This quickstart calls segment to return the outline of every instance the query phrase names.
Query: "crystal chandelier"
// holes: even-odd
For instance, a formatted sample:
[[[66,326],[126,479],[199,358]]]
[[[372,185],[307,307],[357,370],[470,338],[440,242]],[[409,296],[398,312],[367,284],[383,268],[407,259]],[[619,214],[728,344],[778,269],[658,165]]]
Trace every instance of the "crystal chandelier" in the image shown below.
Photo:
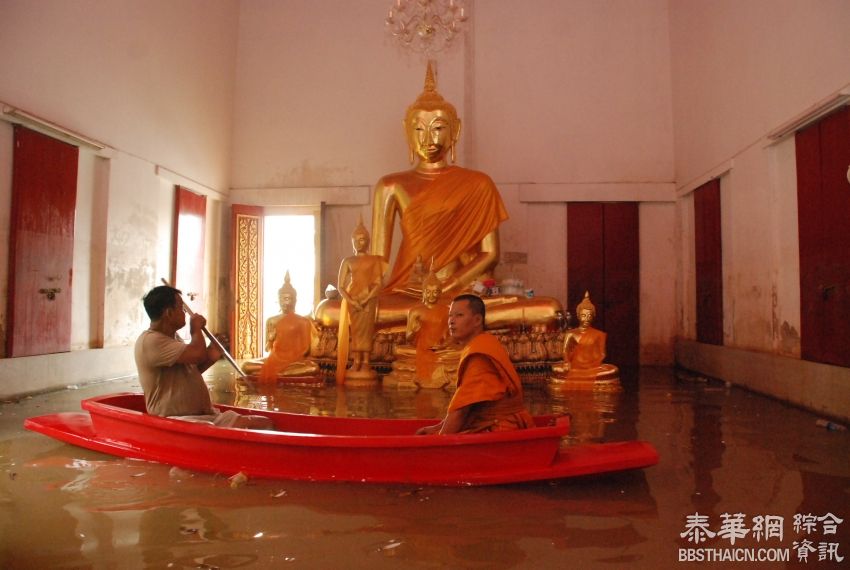
[[[463,24],[469,17],[462,0],[395,0],[388,12],[386,23],[387,29],[401,47],[427,56],[451,47],[452,43],[463,31]]]

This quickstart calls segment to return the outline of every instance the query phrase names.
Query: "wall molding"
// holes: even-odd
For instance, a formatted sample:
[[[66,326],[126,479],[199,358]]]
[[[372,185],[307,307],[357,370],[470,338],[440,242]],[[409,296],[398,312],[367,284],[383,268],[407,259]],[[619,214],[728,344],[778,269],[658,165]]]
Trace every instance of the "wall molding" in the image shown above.
[[[774,129],[767,134],[767,138],[771,144],[778,143],[786,137],[792,135],[814,123],[826,115],[837,109],[850,103],[850,87],[847,87],[818,102],[790,119]]]
[[[706,183],[729,173],[734,167],[734,159],[730,159],[717,166],[677,188],[676,193],[677,197],[681,198],[689,194]]]
[[[371,200],[371,186],[334,186],[332,187],[287,187],[265,188],[231,188],[228,199],[232,203],[261,206],[317,206],[323,203],[327,205],[368,205]]]
[[[676,198],[674,182],[597,182],[595,183],[519,183],[519,200],[524,203],[567,202],[604,202],[608,201],[649,202],[674,202]]]

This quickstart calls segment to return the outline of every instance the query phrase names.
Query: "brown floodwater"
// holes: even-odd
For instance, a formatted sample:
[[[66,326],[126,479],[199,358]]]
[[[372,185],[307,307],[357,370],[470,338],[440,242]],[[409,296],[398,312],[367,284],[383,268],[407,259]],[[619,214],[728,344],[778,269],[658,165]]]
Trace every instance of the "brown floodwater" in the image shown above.
[[[135,379],[102,383],[0,404],[0,568],[567,568],[670,568],[695,547],[687,516],[707,515],[707,529],[716,534],[698,547],[732,551],[746,549],[775,559],[786,550],[788,562],[752,562],[757,567],[822,567],[831,559],[850,555],[850,434],[816,426],[816,415],[737,388],[665,368],[644,368],[624,376],[622,393],[573,392],[553,395],[541,388],[526,388],[526,402],[533,413],[570,413],[573,430],[566,443],[644,439],[660,451],[660,464],[645,470],[544,483],[458,488],[255,480],[233,489],[226,473],[216,475],[178,470],[165,465],[122,459],[79,448],[22,429],[23,420],[31,415],[78,410],[80,399],[104,393],[141,390]],[[215,402],[306,413],[371,417],[441,417],[450,399],[449,392],[288,386],[261,390],[238,383],[225,365],[218,365],[208,377]],[[781,536],[755,538],[753,517],[780,516]],[[830,513],[843,520],[832,535],[817,518]],[[722,526],[736,515],[750,532],[733,542],[735,526]],[[794,515],[811,515],[817,524],[794,528]],[[728,567],[735,562],[701,563],[699,567]],[[806,565],[797,560],[800,548],[809,552]]]

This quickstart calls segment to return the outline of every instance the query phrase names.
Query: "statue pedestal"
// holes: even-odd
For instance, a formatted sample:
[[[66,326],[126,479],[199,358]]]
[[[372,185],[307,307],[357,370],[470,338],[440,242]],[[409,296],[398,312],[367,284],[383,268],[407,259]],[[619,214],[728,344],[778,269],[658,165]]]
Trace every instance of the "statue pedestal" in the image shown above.
[[[429,377],[420,377],[417,373],[415,358],[398,358],[393,364],[392,371],[383,378],[383,385],[389,387],[424,389],[454,389],[457,382],[457,367],[459,360],[459,351],[454,357],[442,362],[435,363]]]
[[[559,391],[565,390],[619,391],[622,389],[619,381],[619,370],[616,366],[602,363],[598,368],[587,370],[571,370],[565,374],[557,374],[549,378],[548,384],[550,389]]]
[[[345,373],[345,386],[353,388],[363,387],[364,388],[370,388],[376,386],[378,383],[378,377],[376,372],[370,366],[365,370],[354,370],[348,369]]]

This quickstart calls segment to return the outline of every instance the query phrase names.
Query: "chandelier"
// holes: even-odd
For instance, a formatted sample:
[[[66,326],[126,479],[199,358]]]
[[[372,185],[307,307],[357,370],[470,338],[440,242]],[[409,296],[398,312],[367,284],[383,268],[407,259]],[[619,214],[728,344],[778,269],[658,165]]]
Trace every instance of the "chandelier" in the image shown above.
[[[427,56],[451,47],[452,43],[463,31],[463,23],[469,18],[461,0],[395,0],[390,8],[385,22],[388,30],[401,47]]]

